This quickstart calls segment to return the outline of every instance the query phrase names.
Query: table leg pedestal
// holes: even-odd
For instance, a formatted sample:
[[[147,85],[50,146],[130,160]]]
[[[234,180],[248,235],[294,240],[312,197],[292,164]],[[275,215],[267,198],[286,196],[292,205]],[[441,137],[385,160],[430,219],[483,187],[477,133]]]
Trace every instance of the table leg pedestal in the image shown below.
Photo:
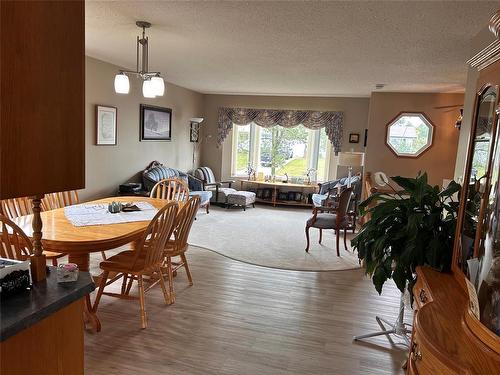
[[[92,306],[91,301],[89,293],[85,298],[85,302],[83,305],[83,311],[85,326],[86,329],[92,332],[99,332],[101,329],[101,325],[100,321],[97,316],[92,310]],[[80,270],[87,272],[89,271],[90,254],[69,254],[69,262],[77,264]]]

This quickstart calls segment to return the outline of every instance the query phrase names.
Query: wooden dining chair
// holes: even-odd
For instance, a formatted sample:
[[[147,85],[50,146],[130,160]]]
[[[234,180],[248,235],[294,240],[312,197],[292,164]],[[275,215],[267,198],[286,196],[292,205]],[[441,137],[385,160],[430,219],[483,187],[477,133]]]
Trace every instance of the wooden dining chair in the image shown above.
[[[344,242],[345,250],[347,250],[347,229],[350,228],[350,224],[348,214],[348,207],[353,194],[353,188],[346,188],[341,193],[336,207],[331,207],[325,206],[319,207],[315,207],[313,211],[313,215],[306,223],[305,231],[306,235],[307,245],[305,251],[308,252],[310,246],[309,229],[312,227],[319,229],[319,242],[321,245],[322,237],[322,231],[325,229],[332,229],[335,231],[337,256],[340,256],[339,244],[340,232],[342,229],[344,232]]]
[[[3,214],[11,220],[21,216],[24,216],[33,214],[32,203],[30,198],[26,197],[20,197],[18,198],[14,198],[2,200],[0,202],[0,214],[4,213]],[[47,260],[50,260],[53,266],[57,266],[59,258],[66,256],[66,254],[62,253],[48,251],[44,251]]]
[[[192,277],[185,254],[188,248],[188,236],[200,205],[200,196],[193,196],[185,203],[177,215],[175,222],[173,233],[173,238],[168,240],[164,253],[164,257],[165,257],[162,269],[164,275],[166,270],[169,285],[170,303],[175,303],[175,295],[173,281],[174,272],[176,272],[179,268],[184,267],[189,281],[189,285],[193,285]],[[180,262],[173,262],[171,258],[180,256]]]
[[[6,216],[12,220],[13,219],[18,217],[32,214],[33,212],[31,200],[27,197],[20,197],[18,198],[5,199],[0,201],[0,213],[2,213]]]
[[[167,178],[169,179],[164,179],[155,184],[151,191],[150,196],[151,198],[155,198],[167,200],[172,200],[184,202],[189,199],[189,188],[186,182],[180,179],[172,178]]]
[[[58,192],[46,194],[42,200],[42,209],[45,211],[57,209],[72,205],[79,204],[79,199],[78,192],[75,190],[68,191]]]
[[[0,213],[0,257],[5,258],[19,260],[27,260],[33,252],[33,247],[30,238],[11,220],[6,216]]]
[[[124,251],[117,254],[100,263],[100,267],[103,271],[100,281],[99,289],[93,307],[94,314],[96,312],[102,295],[106,295],[126,299],[138,299],[140,303],[141,325],[143,329],[147,327],[147,320],[145,308],[145,293],[157,283],[154,283],[145,290],[143,276],[146,275],[157,275],[157,279],[161,286],[166,304],[171,303],[163,277],[161,275],[161,268],[164,258],[164,250],[168,240],[172,233],[178,208],[178,202],[168,202],[165,206],[160,209],[148,226],[142,238],[138,243],[135,250]],[[138,281],[139,296],[130,296],[126,288],[127,279],[133,279]],[[122,277],[122,284],[121,293],[116,293],[104,292],[105,287],[116,281]],[[115,272],[118,274],[108,281],[109,272]]]

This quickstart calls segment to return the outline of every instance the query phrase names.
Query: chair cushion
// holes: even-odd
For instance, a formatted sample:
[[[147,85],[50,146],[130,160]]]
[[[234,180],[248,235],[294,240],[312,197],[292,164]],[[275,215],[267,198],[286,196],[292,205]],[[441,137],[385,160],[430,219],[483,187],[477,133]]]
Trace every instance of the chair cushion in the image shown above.
[[[217,182],[215,178],[215,176],[211,168],[207,167],[200,167],[195,170],[194,175],[194,176],[203,181],[206,183],[215,183]]]
[[[230,204],[239,205],[244,206],[249,205],[254,203],[256,198],[256,194],[254,192],[246,191],[236,191],[236,192],[228,194],[227,197],[227,203]]]
[[[318,213],[316,217],[316,219],[313,224],[314,217],[309,218],[307,222],[307,226],[309,226],[322,229],[332,229],[336,228],[336,214],[326,213]],[[344,227],[342,226],[347,223],[345,220],[340,227]]]
[[[211,199],[213,194],[212,191],[190,191],[189,195],[192,196],[199,196],[200,198],[200,206],[204,206],[210,202],[210,198]]]

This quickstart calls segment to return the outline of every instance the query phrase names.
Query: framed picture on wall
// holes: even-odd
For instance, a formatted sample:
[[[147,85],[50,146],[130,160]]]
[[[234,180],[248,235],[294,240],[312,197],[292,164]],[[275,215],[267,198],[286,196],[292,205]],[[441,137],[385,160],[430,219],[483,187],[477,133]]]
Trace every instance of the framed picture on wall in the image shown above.
[[[349,136],[349,143],[359,143],[360,134],[358,133],[350,133]]]
[[[168,108],[140,104],[140,141],[171,141],[171,131],[172,109]]]
[[[115,107],[99,105],[96,105],[96,145],[117,145],[117,108]]]

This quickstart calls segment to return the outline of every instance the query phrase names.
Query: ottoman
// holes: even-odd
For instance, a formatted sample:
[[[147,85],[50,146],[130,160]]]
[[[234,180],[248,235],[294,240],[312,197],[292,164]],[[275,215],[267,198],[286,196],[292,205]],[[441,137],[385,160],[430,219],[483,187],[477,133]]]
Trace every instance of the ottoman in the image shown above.
[[[254,192],[246,191],[237,191],[232,193],[228,194],[227,199],[227,208],[228,208],[234,205],[243,207],[244,212],[245,211],[247,206],[252,204],[254,208],[255,206],[256,195]]]

